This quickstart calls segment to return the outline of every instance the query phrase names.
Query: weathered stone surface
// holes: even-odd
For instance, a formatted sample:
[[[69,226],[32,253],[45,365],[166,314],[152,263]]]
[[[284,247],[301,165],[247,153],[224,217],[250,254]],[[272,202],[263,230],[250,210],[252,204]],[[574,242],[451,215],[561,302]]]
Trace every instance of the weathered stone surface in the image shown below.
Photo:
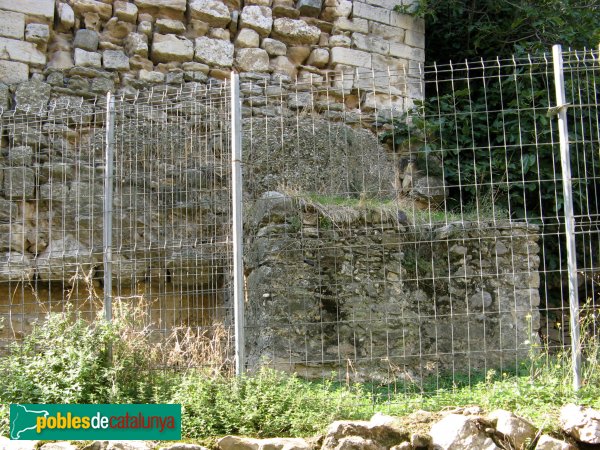
[[[369,421],[336,421],[329,426],[326,432],[322,447],[323,450],[345,450],[365,448],[369,450],[381,450],[392,447],[401,443],[409,439],[409,435],[396,424],[393,418],[381,415],[376,415]]]
[[[0,36],[5,37],[22,40],[24,35],[25,21],[25,16],[21,13],[12,12],[8,11],[0,11]]]
[[[270,64],[271,69],[274,74],[282,74],[286,76],[291,80],[295,79],[297,75],[297,66],[290,61],[286,56],[278,56],[271,59]]]
[[[343,35],[334,35],[336,36],[331,36],[329,39],[329,46],[332,47],[340,47],[349,48],[351,45],[352,41],[350,37]]]
[[[535,450],[576,450],[576,447],[568,443],[552,437],[548,435],[542,435],[539,439],[535,448]]]
[[[216,443],[219,450],[309,450],[312,448],[304,439],[296,438],[282,438],[260,439],[247,438],[232,436],[225,436]]]
[[[406,30],[405,35],[404,43],[407,45],[423,49],[425,48],[425,34],[423,33],[411,30]]]
[[[91,250],[85,247],[72,236],[66,235],[64,238],[50,241],[48,247],[36,258],[35,263],[38,275],[42,280],[51,281],[53,280],[69,282],[77,273],[81,274],[88,273],[92,263]]]
[[[165,78],[165,74],[161,72],[155,71],[151,71],[142,69],[139,73],[139,79],[142,81],[152,83],[159,83],[164,82]]]
[[[175,444],[164,447],[160,447],[159,450],[208,450],[207,448],[199,445],[194,444],[180,443],[175,443]]]
[[[136,5],[122,0],[116,0],[113,5],[114,15],[120,20],[133,23],[136,23],[138,14],[138,9]]]
[[[97,32],[93,30],[81,29],[76,32],[75,37],[73,44],[73,48],[79,48],[88,51],[93,52],[97,51],[99,42],[99,36]]]
[[[18,107],[24,108],[28,106],[34,109],[40,109],[45,108],[49,100],[51,91],[51,86],[46,83],[35,81],[29,81],[19,85],[15,93],[15,102]]]
[[[73,0],[71,3],[72,8],[74,9],[75,13],[82,16],[87,14],[92,13],[98,14],[99,17],[104,20],[109,20],[112,16],[112,5],[100,1],[92,0]]]
[[[34,269],[31,261],[27,255],[19,252],[12,251],[0,255],[0,281],[22,281],[29,280],[33,277]],[[2,446],[4,448],[11,449],[10,445],[6,447]],[[9,441],[10,444],[15,441]],[[16,441],[20,443],[21,441]]]
[[[153,27],[152,23],[148,21],[141,21],[139,22],[137,32],[145,35],[148,37],[152,36]]]
[[[287,52],[287,46],[283,42],[270,38],[264,38],[260,47],[267,51],[270,56],[285,56]]]
[[[318,68],[322,68],[326,67],[329,62],[330,55],[328,50],[323,48],[318,48],[313,50],[312,51],[308,59],[307,64]]]
[[[353,11],[352,13],[354,18],[362,18],[368,20],[385,24],[390,25],[391,18],[391,13],[390,9],[378,7],[359,2],[355,2],[353,6]]]
[[[101,54],[99,53],[86,51],[77,47],[74,51],[74,62],[76,66],[97,68],[101,68]]]
[[[419,62],[425,62],[425,54],[423,48],[418,48],[410,47],[404,44],[400,43],[391,43],[389,52],[391,56],[400,58],[407,59]]]
[[[391,26],[382,24],[377,24],[377,26],[374,26],[369,30],[371,35],[378,36],[384,39],[389,42],[404,43],[405,30],[401,28]],[[359,31],[362,33],[364,31]]]
[[[283,17],[284,18],[298,19],[300,16],[300,11],[293,6],[293,2],[290,2],[290,4],[280,4],[278,3],[273,5],[272,11],[274,17],[279,18]]]
[[[389,43],[382,39],[360,33],[352,33],[352,43],[356,49],[386,55],[389,53],[389,49],[390,47]]]
[[[46,55],[36,48],[34,44],[27,42],[0,37],[0,59],[6,59],[18,62],[23,62],[35,67],[43,67],[46,63]]]
[[[225,40],[230,41],[230,37],[231,35],[229,30],[221,28],[210,28],[208,33],[208,37],[212,38]]]
[[[9,223],[16,219],[18,210],[16,202],[12,202],[0,197],[0,223]],[[1,168],[0,172],[2,172]]]
[[[135,5],[139,8],[164,8],[170,10],[181,12],[186,12],[187,0],[135,0]]]
[[[332,21],[336,19],[341,17],[346,18],[351,14],[352,10],[352,1],[348,0],[335,0],[334,2],[330,2],[325,4],[326,5],[322,13],[321,18],[325,20]]]
[[[24,82],[29,79],[29,66],[23,63],[10,61],[0,60],[0,80],[4,83],[9,85]]]
[[[569,404],[560,409],[560,423],[563,431],[579,441],[588,444],[600,444],[600,413],[596,410],[572,404]]]
[[[343,65],[370,68],[372,67],[371,53],[342,47],[333,47],[331,50],[331,59],[330,61],[332,65],[342,64]]]
[[[156,32],[153,36],[153,41],[152,45],[151,58],[155,63],[165,63],[173,61],[192,61],[194,54],[194,44],[189,40],[181,36],[169,35],[163,35]]]
[[[249,28],[255,30],[260,36],[265,37],[269,35],[273,26],[272,12],[270,8],[263,6],[252,5],[250,6],[245,6],[242,11],[240,25],[243,28]]]
[[[37,44],[47,44],[50,37],[50,30],[48,24],[43,24],[31,23],[27,25],[25,32],[25,40]]]
[[[317,17],[320,15],[323,3],[323,0],[298,0],[296,6],[302,16],[311,17]]]
[[[137,33],[130,33],[125,40],[125,48],[129,56],[139,55],[143,58],[148,58],[148,39],[145,34]]]
[[[333,32],[344,31],[357,32],[365,34],[369,34],[369,24],[367,20],[354,17],[352,20],[348,19],[344,17],[339,17],[334,23]]]
[[[258,33],[254,30],[249,28],[243,28],[238,34],[235,41],[235,46],[238,48],[257,48],[260,43],[260,37]]]
[[[236,51],[235,60],[235,65],[241,72],[265,72],[269,70],[269,55],[265,50],[256,48],[243,48]]]
[[[519,417],[508,411],[502,410],[494,410],[487,416],[487,420],[491,423],[495,425],[496,431],[503,434],[513,447],[518,449],[525,448],[533,442],[537,434],[537,429],[529,422]]]
[[[213,27],[224,27],[228,25],[231,19],[229,9],[219,0],[192,0],[189,5],[190,13],[192,18],[201,20]]]
[[[0,9],[22,13],[31,16],[41,17],[49,21],[53,21],[55,4],[54,0],[28,0],[24,1],[6,0],[0,0]]]
[[[312,45],[316,44],[319,40],[321,33],[320,29],[314,26],[309,25],[305,22],[301,20],[296,20],[285,18],[279,18],[274,20],[272,37],[281,41],[287,44],[296,45],[304,45],[302,44]]]
[[[213,66],[226,67],[231,67],[233,63],[234,47],[232,43],[226,41],[204,37],[200,37],[195,39],[195,47],[196,47],[194,60]]]
[[[178,20],[160,18],[155,21],[155,28],[158,33],[165,34],[173,33],[174,34],[183,34],[186,30],[185,24],[182,21]]]
[[[477,425],[476,420],[468,416],[454,414],[450,414],[441,420],[433,425],[430,431],[434,448],[441,450],[461,450],[468,449],[491,450],[500,450],[493,440],[484,433]]]
[[[413,181],[411,196],[417,200],[421,200],[429,204],[435,205],[441,203],[448,196],[449,190],[445,185],[443,179],[431,176],[422,176]]]
[[[54,442],[50,443],[47,443],[41,446],[39,450],[77,450],[78,448],[77,446],[68,442]]]
[[[103,59],[103,66],[105,69],[112,70],[125,71],[130,69],[129,57],[121,50],[107,50],[103,52],[102,61]]]
[[[13,200],[28,200],[34,198],[35,184],[35,174],[32,169],[23,167],[16,167],[12,168],[4,168],[4,193],[7,198]]]
[[[10,166],[30,166],[33,161],[33,149],[29,146],[17,146],[9,149],[7,160]]]

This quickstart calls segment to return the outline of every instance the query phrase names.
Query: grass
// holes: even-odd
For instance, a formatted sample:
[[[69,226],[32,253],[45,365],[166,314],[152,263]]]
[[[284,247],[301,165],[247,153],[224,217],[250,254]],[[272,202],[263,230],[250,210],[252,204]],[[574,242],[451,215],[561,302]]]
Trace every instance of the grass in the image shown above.
[[[152,370],[151,365],[158,362],[156,348],[142,331],[132,332],[132,321],[118,321],[114,325],[98,322],[92,326],[72,314],[52,315],[7,356],[0,360],[0,371],[4,374],[0,381],[0,434],[6,435],[8,430],[8,403],[98,402],[133,403],[153,402],[182,404],[184,439],[212,443],[217,436],[236,434],[260,437],[310,436],[322,433],[330,422],[340,419],[368,419],[376,412],[402,417],[421,409],[436,412],[466,406],[477,405],[488,411],[499,408],[507,409],[531,421],[546,432],[558,432],[558,414],[561,406],[570,402],[600,408],[599,338],[588,336],[584,353],[583,386],[577,393],[571,387],[570,357],[566,352],[551,356],[546,351],[532,352],[529,360],[522,362],[516,373],[502,372],[440,374],[417,383],[402,381],[385,385],[336,382],[333,378],[316,381],[304,380],[296,376],[267,369],[240,378],[219,372],[192,368],[160,371]],[[104,349],[107,343],[112,343],[118,365],[108,366]],[[192,348],[186,357],[198,357],[207,351],[203,346],[194,356]],[[126,335],[133,342],[126,345],[116,345]]]

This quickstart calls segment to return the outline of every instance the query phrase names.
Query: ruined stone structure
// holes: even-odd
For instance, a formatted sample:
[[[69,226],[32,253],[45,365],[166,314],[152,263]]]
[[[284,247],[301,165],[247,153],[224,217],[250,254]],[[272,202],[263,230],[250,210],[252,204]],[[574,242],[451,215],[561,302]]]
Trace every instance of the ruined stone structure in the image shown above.
[[[153,323],[166,333],[174,326],[204,326],[230,320],[230,203],[228,78],[232,69],[240,73],[244,135],[248,362],[250,369],[264,363],[317,378],[334,370],[351,372],[359,379],[421,376],[456,365],[466,370],[508,365],[527,354],[539,323],[537,228],[510,222],[408,225],[394,210],[360,206],[343,209],[344,220],[332,220],[328,205],[317,206],[289,196],[291,192],[350,197],[365,195],[385,205],[400,193],[423,207],[438,204],[448,194],[441,179],[424,174],[397,174],[397,156],[379,140],[383,122],[423,97],[424,21],[392,10],[402,0],[0,0],[0,96],[2,136],[0,159],[0,318],[0,346],[21,337],[43,313],[69,301],[92,318],[102,299],[102,222],[106,92],[114,92],[119,100],[116,135],[114,295],[148,301]]]

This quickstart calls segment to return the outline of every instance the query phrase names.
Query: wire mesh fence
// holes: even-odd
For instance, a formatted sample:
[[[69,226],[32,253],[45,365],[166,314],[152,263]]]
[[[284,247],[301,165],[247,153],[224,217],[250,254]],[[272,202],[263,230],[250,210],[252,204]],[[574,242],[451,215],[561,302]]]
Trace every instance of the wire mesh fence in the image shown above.
[[[228,365],[231,335],[229,311],[231,202],[230,197],[229,85],[219,83],[211,85],[190,85],[180,88],[167,87],[131,96],[117,97],[115,102],[113,195],[110,203],[112,215],[112,295],[117,316],[136,310],[140,321],[137,325],[147,331],[154,342],[163,343],[166,349],[181,348],[196,341],[217,339],[225,354],[219,364]],[[1,272],[4,301],[2,305],[3,343],[20,338],[47,312],[62,312],[69,307],[93,321],[102,310],[105,274],[103,229],[108,226],[104,219],[106,132],[106,99],[99,99],[92,103],[61,96],[47,107],[4,113],[1,122],[8,141],[3,189],[3,256]],[[203,362],[176,360],[177,365],[195,365]],[[167,350],[164,363],[169,363]]]
[[[567,105],[556,105],[552,56],[545,56],[373,71],[345,68],[294,82],[273,75],[241,74],[240,88],[243,184],[245,355],[243,367],[251,371],[267,365],[314,379],[358,380],[426,390],[453,380],[477,377],[491,370],[514,372],[542,348],[555,353],[570,347],[569,296],[563,183],[572,187],[575,224],[577,291],[581,300],[584,350],[586,333],[597,334],[596,314],[600,265],[598,182],[600,171],[598,105],[599,56],[595,50],[563,53]],[[204,363],[230,367],[233,362],[233,265],[232,226],[232,142],[231,84],[210,82],[116,98],[115,109],[112,293],[119,305],[142,306],[149,331],[160,343],[219,339],[221,359]],[[35,318],[69,304],[93,318],[103,303],[103,191],[106,138],[106,104],[102,99],[91,104],[60,98],[49,106],[2,113],[3,144],[0,287],[6,300],[0,304],[3,321],[1,344],[22,338]],[[566,109],[573,178],[563,181],[556,114]],[[202,361],[185,362],[180,358],[175,365],[203,365]]]

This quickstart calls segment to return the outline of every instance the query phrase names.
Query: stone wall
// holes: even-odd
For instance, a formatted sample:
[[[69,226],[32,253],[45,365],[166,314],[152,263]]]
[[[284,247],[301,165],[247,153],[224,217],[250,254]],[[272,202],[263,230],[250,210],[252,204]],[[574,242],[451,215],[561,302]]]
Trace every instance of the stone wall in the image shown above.
[[[9,85],[30,80],[46,81],[57,94],[91,96],[113,90],[128,92],[165,84],[178,85],[187,82],[205,82],[211,78],[224,79],[234,69],[250,84],[260,82],[252,91],[285,85],[291,81],[308,82],[335,87],[348,110],[401,109],[412,104],[413,99],[422,97],[420,72],[417,68],[424,60],[424,25],[421,19],[393,12],[393,7],[401,0],[50,0],[2,1],[0,5],[0,82]],[[361,94],[360,87],[368,87],[371,92]],[[11,102],[4,99],[1,106],[6,108]],[[391,83],[387,73],[393,73]]]
[[[253,210],[246,255],[248,297],[247,348],[250,368],[265,364],[313,378],[328,377],[332,371],[361,380],[379,379],[391,381],[399,377],[411,381],[436,373],[484,371],[490,368],[515,369],[518,361],[527,357],[532,345],[538,342],[539,317],[538,226],[510,222],[456,223],[414,226],[398,221],[397,210],[380,207],[339,207],[307,203],[272,191],[257,202]]]

